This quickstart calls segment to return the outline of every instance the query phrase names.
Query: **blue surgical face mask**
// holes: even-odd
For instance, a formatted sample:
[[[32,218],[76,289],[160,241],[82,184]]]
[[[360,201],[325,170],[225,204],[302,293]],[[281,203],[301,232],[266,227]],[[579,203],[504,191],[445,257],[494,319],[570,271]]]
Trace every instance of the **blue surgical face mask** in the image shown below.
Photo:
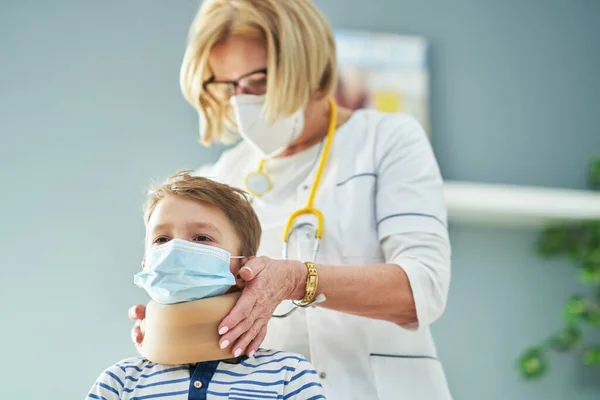
[[[144,269],[135,275],[134,283],[141,288],[145,289],[152,299],[162,304],[171,304],[196,300],[216,296],[223,294],[231,287],[235,285],[235,278],[230,271],[230,258],[243,258],[243,256],[232,257],[228,251],[216,247],[200,244],[178,239],[174,239],[166,243],[152,247],[146,257]]]

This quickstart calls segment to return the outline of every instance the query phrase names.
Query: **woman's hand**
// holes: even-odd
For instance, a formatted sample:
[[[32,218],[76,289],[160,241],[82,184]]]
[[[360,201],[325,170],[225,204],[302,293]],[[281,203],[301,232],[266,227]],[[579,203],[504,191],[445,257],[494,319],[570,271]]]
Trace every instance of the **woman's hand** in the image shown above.
[[[145,318],[146,306],[137,304],[139,305],[131,307],[128,312],[128,315],[131,320],[135,322],[134,326],[131,331],[131,338],[139,352],[140,346],[142,342],[144,337],[144,333],[141,328],[141,324],[143,319]]]
[[[233,342],[232,353],[236,358],[244,353],[250,356],[257,350],[266,336],[267,325],[276,307],[285,299],[301,299],[305,293],[297,293],[303,291],[307,271],[305,266],[302,262],[294,261],[274,260],[267,257],[258,257],[250,260],[240,269],[239,274],[246,284],[241,296],[230,313],[219,325],[220,343],[221,348],[227,347]]]

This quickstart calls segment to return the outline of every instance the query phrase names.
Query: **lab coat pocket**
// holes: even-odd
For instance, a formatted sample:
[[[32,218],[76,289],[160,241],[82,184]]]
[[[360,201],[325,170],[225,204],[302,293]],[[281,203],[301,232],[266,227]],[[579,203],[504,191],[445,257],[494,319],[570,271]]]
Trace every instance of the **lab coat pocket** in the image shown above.
[[[342,252],[347,264],[356,264],[374,262],[376,258],[382,257],[376,223],[375,202],[375,196],[376,180],[369,176],[357,176],[361,179],[348,179],[335,188],[335,203],[331,205],[333,210],[330,214],[335,216],[338,225],[337,229],[341,242]]]
[[[444,372],[440,362],[434,358],[422,356],[401,356],[378,354],[370,354],[370,361],[374,376],[379,400],[398,399],[403,398],[425,400],[451,400],[452,398],[449,392]]]

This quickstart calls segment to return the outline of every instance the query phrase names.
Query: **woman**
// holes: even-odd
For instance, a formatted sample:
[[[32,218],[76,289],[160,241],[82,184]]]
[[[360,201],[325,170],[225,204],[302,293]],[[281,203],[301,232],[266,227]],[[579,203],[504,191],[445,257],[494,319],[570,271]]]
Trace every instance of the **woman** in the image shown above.
[[[247,283],[240,300],[219,328],[221,346],[230,347],[233,355],[252,354],[259,346],[297,352],[307,357],[315,365],[329,399],[451,399],[429,328],[445,309],[450,277],[450,253],[441,175],[425,132],[413,118],[402,114],[385,114],[371,110],[338,109],[331,99],[336,86],[335,44],[330,26],[309,0],[205,0],[192,26],[181,72],[181,84],[185,99],[199,111],[202,143],[206,144],[230,140],[229,131],[238,131],[244,141],[224,153],[216,163],[197,172],[254,193],[253,205],[264,228],[258,257],[247,262],[239,273]],[[295,210],[314,207],[323,214],[321,247],[313,254],[319,218],[305,213],[287,223]],[[270,318],[294,309],[288,299],[315,307],[298,308],[285,318]],[[144,307],[138,305],[129,312],[132,319],[143,319]],[[138,321],[132,333],[137,344],[143,339]],[[283,233],[289,240],[286,259],[282,259]]]

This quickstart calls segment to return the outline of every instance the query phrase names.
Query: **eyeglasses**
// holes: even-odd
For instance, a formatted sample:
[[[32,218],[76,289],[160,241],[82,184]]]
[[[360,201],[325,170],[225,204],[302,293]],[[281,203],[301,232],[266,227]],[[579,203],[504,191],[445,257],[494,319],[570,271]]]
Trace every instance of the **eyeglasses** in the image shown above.
[[[232,96],[239,92],[247,94],[258,95],[262,95],[266,93],[267,87],[267,69],[265,68],[250,73],[242,77],[235,81],[217,81],[213,78],[211,78],[203,84],[203,88],[216,100],[219,102],[228,102]]]

